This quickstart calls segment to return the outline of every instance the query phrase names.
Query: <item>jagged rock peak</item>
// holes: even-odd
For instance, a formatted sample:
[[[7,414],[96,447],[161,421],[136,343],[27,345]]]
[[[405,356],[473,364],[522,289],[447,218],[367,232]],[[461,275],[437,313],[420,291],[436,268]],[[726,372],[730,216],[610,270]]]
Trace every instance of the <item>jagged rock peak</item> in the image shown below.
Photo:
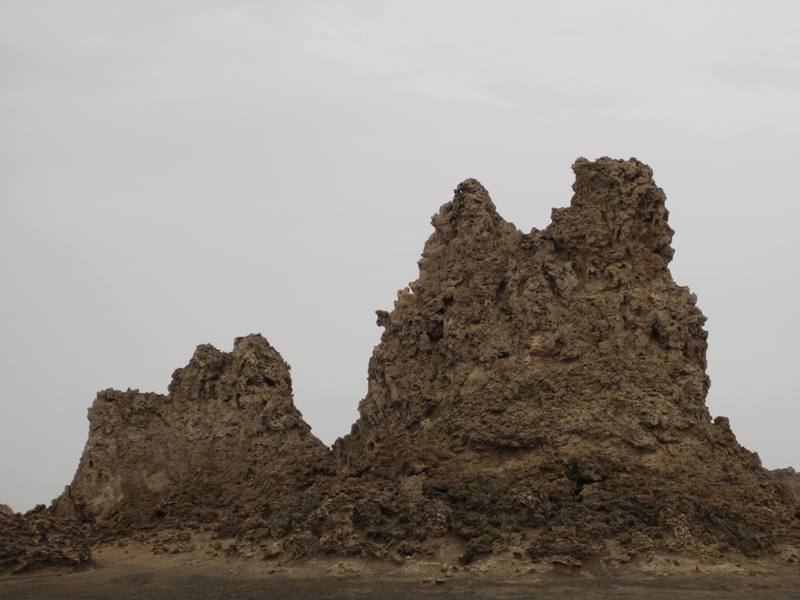
[[[464,203],[470,200],[482,203],[494,210],[495,206],[491,200],[488,192],[484,186],[477,180],[473,178],[468,178],[459,184],[454,191],[454,203]]]
[[[276,388],[291,395],[291,385],[290,368],[276,349],[259,333],[235,338],[233,350],[228,353],[220,351],[210,344],[199,345],[187,366],[175,370],[169,388],[170,393],[181,393],[196,399],[202,399],[208,396],[208,384],[224,379],[229,388],[240,392],[246,390],[255,391],[259,388]]]
[[[630,269],[645,276],[665,271],[673,255],[671,244],[673,231],[668,225],[668,212],[665,206],[665,193],[654,182],[651,168],[634,158],[623,160],[604,157],[593,162],[579,157],[572,167],[576,177],[573,187],[574,194],[570,207],[553,209],[551,225],[546,230],[547,235],[556,243],[556,247],[572,258],[577,269],[588,274],[603,273],[610,267],[617,269]]]
[[[452,200],[441,207],[437,215],[432,218],[431,222],[437,232],[446,238],[450,238],[458,236],[479,236],[505,222],[498,214],[495,206],[484,186],[474,179],[467,179],[457,186]]]
[[[426,242],[419,264],[420,278],[409,286],[416,293],[431,295],[446,294],[456,283],[471,279],[476,273],[473,264],[493,260],[495,256],[506,254],[511,246],[521,239],[522,235],[514,226],[499,215],[486,189],[476,179],[467,179],[455,189],[453,199],[442,206],[431,221],[435,231]],[[402,304],[410,299],[401,294],[398,302]],[[379,317],[381,323],[386,321]]]

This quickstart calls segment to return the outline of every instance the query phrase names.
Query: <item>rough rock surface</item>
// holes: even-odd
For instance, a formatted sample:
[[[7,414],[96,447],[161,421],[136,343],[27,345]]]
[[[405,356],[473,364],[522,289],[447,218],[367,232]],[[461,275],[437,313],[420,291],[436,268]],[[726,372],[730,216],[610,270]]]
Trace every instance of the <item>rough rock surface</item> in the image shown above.
[[[14,512],[8,505],[4,504],[0,504],[0,514],[12,515],[15,514]]]
[[[693,294],[673,281],[668,268],[673,253],[664,193],[654,184],[650,168],[639,162],[606,159],[576,161],[572,205],[554,210],[551,226],[524,234],[499,216],[486,190],[475,180],[464,181],[432,221],[435,230],[425,246],[418,280],[400,292],[392,312],[378,311],[378,324],[386,328],[368,366],[368,391],[351,432],[329,449],[313,436],[293,404],[288,365],[260,335],[238,338],[231,353],[200,345],[186,368],[176,370],[167,395],[108,390],[99,393],[90,411],[90,436],[73,482],[51,508],[52,516],[82,521],[93,539],[124,537],[134,531],[209,529],[216,535],[260,544],[265,557],[329,553],[397,558],[456,547],[463,563],[491,553],[576,567],[592,557],[613,565],[670,550],[702,557],[763,556],[800,543],[800,510],[788,486],[762,468],[758,456],[739,446],[724,417],[712,421],[704,402],[707,391],[705,319]],[[173,534],[182,545],[188,536]]]
[[[772,470],[771,474],[773,478],[785,485],[792,493],[799,504],[800,502],[800,473],[796,472],[794,468],[790,467],[787,468]]]
[[[400,292],[392,313],[378,311],[378,324],[386,328],[369,364],[369,388],[351,433],[333,446],[339,466],[341,494],[328,498],[317,528],[332,550],[359,551],[378,543],[411,553],[450,533],[465,543],[464,559],[516,547],[535,559],[548,558],[572,565],[595,555],[619,561],[660,549],[715,556],[733,552],[757,556],[798,537],[799,516],[785,488],[773,482],[756,455],[739,446],[724,417],[712,421],[704,402],[707,390],[705,320],[692,293],[674,282],[667,267],[673,254],[663,191],[653,183],[651,168],[639,162],[604,158],[593,162],[579,158],[573,167],[576,177],[571,207],[553,210],[551,226],[524,234],[499,216],[486,190],[476,180],[466,180],[432,220],[435,231],[424,247],[418,280]]]
[[[236,339],[232,353],[222,352],[209,345],[199,346],[187,366],[174,372],[168,395],[112,390],[101,391],[89,411],[90,435],[73,482],[51,508],[61,518],[75,517],[94,526],[95,533],[104,536],[124,535],[132,529],[156,527],[209,527],[225,535],[284,536],[312,510],[303,491],[327,465],[329,451],[312,433],[293,404],[289,368],[277,351],[259,334]]]
[[[54,566],[79,567],[87,564],[91,558],[91,551],[80,527],[74,522],[62,521],[53,517],[42,505],[24,515],[0,511],[0,574],[17,573],[28,571],[43,567]]]

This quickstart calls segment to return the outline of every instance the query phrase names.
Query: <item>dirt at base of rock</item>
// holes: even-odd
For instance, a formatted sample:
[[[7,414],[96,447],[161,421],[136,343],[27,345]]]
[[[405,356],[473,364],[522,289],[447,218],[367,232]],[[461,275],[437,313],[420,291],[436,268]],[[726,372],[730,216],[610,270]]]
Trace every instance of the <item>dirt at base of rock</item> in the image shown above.
[[[524,234],[499,216],[486,190],[475,180],[464,181],[432,220],[434,231],[423,251],[419,278],[399,293],[393,311],[378,311],[378,324],[385,330],[368,366],[368,391],[351,432],[328,449],[315,438],[293,404],[289,366],[259,334],[237,339],[230,354],[200,345],[188,366],[175,372],[167,395],[109,390],[99,393],[90,411],[90,435],[74,480],[49,511],[60,520],[81,523],[86,536],[95,541],[178,528],[200,530],[237,541],[225,551],[259,552],[270,558],[333,554],[402,560],[410,556],[432,556],[456,538],[460,564],[501,553],[576,568],[593,559],[618,566],[666,551],[705,558],[777,556],[800,545],[800,507],[788,486],[762,467],[757,456],[739,445],[725,418],[711,419],[705,404],[707,390],[705,319],[689,289],[675,284],[668,268],[673,253],[664,192],[654,184],[650,168],[637,160],[577,159],[571,206],[554,210],[550,226]]]

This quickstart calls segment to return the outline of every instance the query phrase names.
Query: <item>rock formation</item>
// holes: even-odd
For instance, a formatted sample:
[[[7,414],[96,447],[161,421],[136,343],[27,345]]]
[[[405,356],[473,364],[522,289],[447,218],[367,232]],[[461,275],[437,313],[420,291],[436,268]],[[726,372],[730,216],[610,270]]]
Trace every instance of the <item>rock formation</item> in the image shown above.
[[[0,504],[0,514],[11,515],[15,514],[14,512],[8,505],[4,504]]]
[[[776,481],[778,481],[787,487],[791,492],[799,504],[800,502],[800,473],[796,472],[794,468],[788,467],[787,468],[772,470],[771,474]]]
[[[54,566],[79,567],[87,564],[91,557],[90,548],[79,526],[75,523],[54,518],[42,505],[23,515],[0,509],[0,574],[19,573],[43,567]]]
[[[314,436],[293,404],[289,367],[275,349],[259,334],[236,339],[232,353],[222,352],[209,345],[199,346],[187,366],[174,372],[168,395],[110,390],[100,392],[89,412],[90,435],[73,482],[53,506],[55,514],[92,523],[96,532],[104,536],[120,535],[143,526],[211,527],[230,535],[242,535],[249,531],[276,537],[286,536],[297,520],[303,520],[312,509],[303,492],[327,466],[328,449]]]
[[[343,549],[367,547],[376,541],[412,552],[448,533],[465,542],[464,560],[514,547],[535,559],[554,557],[573,565],[589,557],[614,555],[619,560],[659,549],[714,555],[732,552],[755,556],[798,536],[799,517],[785,490],[771,480],[756,456],[739,446],[724,417],[711,420],[704,401],[707,392],[705,319],[688,289],[675,284],[667,267],[673,254],[664,193],[653,182],[651,169],[640,162],[603,159],[593,162],[580,158],[573,166],[576,177],[571,207],[553,210],[551,226],[524,235],[498,215],[486,190],[476,180],[466,180],[432,220],[435,231],[424,247],[418,280],[400,293],[392,313],[378,311],[378,324],[386,328],[369,364],[369,386],[352,433],[334,445],[344,493],[331,499],[329,534]]]
[[[167,395],[113,390],[100,391],[89,413],[90,435],[74,480],[49,511],[60,524],[80,521],[93,541],[125,536],[136,530],[167,528],[205,529],[261,545],[269,556],[326,553],[398,558],[457,547],[463,563],[492,553],[577,566],[594,557],[613,565],[665,551],[705,557],[756,557],[800,544],[800,508],[787,484],[794,474],[771,475],[735,438],[725,418],[711,419],[704,402],[707,393],[705,320],[692,293],[674,282],[668,268],[673,253],[664,193],[654,184],[650,168],[636,160],[576,160],[574,194],[570,207],[554,210],[549,227],[524,234],[499,216],[486,190],[475,180],[464,181],[432,220],[434,231],[423,250],[418,280],[400,292],[392,312],[378,311],[378,322],[385,330],[368,366],[368,391],[351,432],[328,449],[314,437],[293,403],[288,365],[260,335],[238,338],[231,353],[200,345],[186,368],[176,370]]]

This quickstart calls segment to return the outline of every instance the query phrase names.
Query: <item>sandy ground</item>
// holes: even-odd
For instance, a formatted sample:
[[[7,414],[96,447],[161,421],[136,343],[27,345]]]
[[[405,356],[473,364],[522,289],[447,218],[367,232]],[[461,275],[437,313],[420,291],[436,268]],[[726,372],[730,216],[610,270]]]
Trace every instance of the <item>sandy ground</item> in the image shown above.
[[[95,566],[82,572],[60,573],[53,571],[0,578],[0,596],[3,600],[32,599],[98,600],[103,599],[171,600],[234,599],[394,599],[455,597],[469,599],[540,599],[589,598],[654,599],[683,598],[800,599],[800,569],[782,574],[752,574],[689,570],[669,574],[637,571],[594,574],[584,571],[547,572],[510,570],[495,566],[492,573],[443,570],[441,563],[416,563],[389,569],[382,563],[362,563],[335,559],[287,565],[259,560],[212,558],[200,553],[155,556],[144,547],[129,546],[124,548],[109,547],[95,550]]]

